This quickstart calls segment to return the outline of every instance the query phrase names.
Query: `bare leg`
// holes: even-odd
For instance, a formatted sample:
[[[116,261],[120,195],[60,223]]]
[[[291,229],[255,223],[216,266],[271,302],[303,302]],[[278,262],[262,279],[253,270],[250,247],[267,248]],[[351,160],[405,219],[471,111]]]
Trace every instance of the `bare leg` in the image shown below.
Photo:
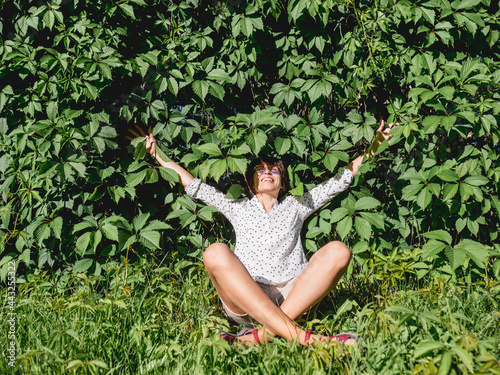
[[[208,247],[203,256],[204,263],[208,273],[220,297],[231,311],[237,314],[247,314],[263,325],[272,335],[278,335],[290,341],[298,337],[299,341],[303,342],[305,338],[305,332],[298,326],[278,307],[273,303],[252,278],[244,266],[225,244],[215,243]],[[263,341],[267,339],[266,331],[263,328],[259,333],[260,340]]]
[[[337,241],[332,241],[320,249],[313,255],[305,268],[296,281],[289,295],[280,307],[284,314],[292,320],[296,319],[326,296],[337,284],[340,279],[347,269],[351,258],[351,253],[348,247],[344,243]],[[347,340],[346,344],[354,344],[355,340]]]
[[[351,258],[351,253],[348,247],[344,243],[337,241],[332,241],[317,251],[311,258],[309,262],[295,283],[290,293],[281,306],[282,311],[293,320],[295,320],[311,307],[317,303],[333,289],[347,269]]]

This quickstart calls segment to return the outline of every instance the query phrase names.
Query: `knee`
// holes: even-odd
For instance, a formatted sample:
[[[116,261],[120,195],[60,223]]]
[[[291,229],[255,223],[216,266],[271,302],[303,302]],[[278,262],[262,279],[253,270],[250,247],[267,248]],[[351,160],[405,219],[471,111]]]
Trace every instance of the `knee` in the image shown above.
[[[348,266],[351,260],[352,254],[349,248],[343,242],[337,241],[332,241],[323,247],[320,261],[330,265],[333,267],[342,269]]]
[[[223,243],[213,243],[204,251],[203,256],[203,261],[206,269],[212,269],[217,266],[220,266],[224,264],[226,259],[228,259],[228,255],[232,253],[228,246]]]

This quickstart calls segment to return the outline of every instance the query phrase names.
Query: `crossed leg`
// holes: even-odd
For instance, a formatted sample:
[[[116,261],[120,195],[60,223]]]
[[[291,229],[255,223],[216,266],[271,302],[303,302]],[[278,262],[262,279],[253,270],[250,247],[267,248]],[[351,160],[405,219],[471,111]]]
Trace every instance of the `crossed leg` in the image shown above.
[[[203,256],[204,263],[208,273],[221,299],[230,310],[237,314],[247,314],[264,326],[259,331],[259,337],[261,342],[268,339],[268,334],[274,336],[278,335],[290,341],[296,338],[303,343],[305,339],[305,332],[293,321],[319,301],[333,289],[347,268],[351,257],[351,252],[343,242],[333,241],[318,250],[311,258],[309,262],[297,279],[289,295],[280,307],[275,305],[252,278],[245,267],[227,246],[221,243],[214,243],[207,248]],[[322,339],[318,336],[314,335],[310,337],[314,340]]]

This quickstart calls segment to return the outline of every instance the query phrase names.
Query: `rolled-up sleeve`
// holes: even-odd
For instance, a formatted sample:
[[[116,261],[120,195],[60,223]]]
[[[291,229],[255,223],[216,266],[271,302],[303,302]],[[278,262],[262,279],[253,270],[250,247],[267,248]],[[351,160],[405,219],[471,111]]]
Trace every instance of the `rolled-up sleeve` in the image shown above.
[[[303,214],[305,217],[311,214],[337,195],[348,188],[353,179],[353,174],[348,168],[338,172],[337,175],[317,186],[303,196],[296,198],[303,207]]]
[[[199,178],[195,178],[192,182],[188,184],[185,188],[186,193],[193,198],[200,200],[209,206],[213,206],[227,218],[231,221],[233,217],[233,209],[235,201],[226,197],[224,194],[215,188],[203,182]]]

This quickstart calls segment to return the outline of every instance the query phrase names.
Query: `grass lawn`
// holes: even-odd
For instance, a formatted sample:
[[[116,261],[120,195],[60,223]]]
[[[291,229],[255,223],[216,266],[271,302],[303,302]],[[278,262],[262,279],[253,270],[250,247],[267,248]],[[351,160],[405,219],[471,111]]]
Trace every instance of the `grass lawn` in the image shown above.
[[[101,275],[88,278],[84,274],[30,275],[25,279],[17,277],[21,283],[15,299],[17,355],[16,369],[7,365],[7,340],[1,340],[0,373],[41,374],[282,374],[468,374],[477,373],[500,374],[500,283],[488,278],[472,286],[437,278],[417,279],[409,274],[400,279],[379,278],[375,272],[354,272],[300,324],[318,333],[333,334],[343,331],[355,331],[366,340],[364,347],[347,349],[339,346],[303,348],[297,343],[290,344],[281,338],[259,347],[231,347],[217,336],[217,332],[238,330],[224,318],[217,297],[201,264],[185,261],[159,268],[145,262],[139,264],[125,265],[110,264]],[[6,318],[0,321],[0,332],[7,332],[9,328]],[[2,301],[8,300],[3,290]],[[8,311],[4,302],[3,312]]]

